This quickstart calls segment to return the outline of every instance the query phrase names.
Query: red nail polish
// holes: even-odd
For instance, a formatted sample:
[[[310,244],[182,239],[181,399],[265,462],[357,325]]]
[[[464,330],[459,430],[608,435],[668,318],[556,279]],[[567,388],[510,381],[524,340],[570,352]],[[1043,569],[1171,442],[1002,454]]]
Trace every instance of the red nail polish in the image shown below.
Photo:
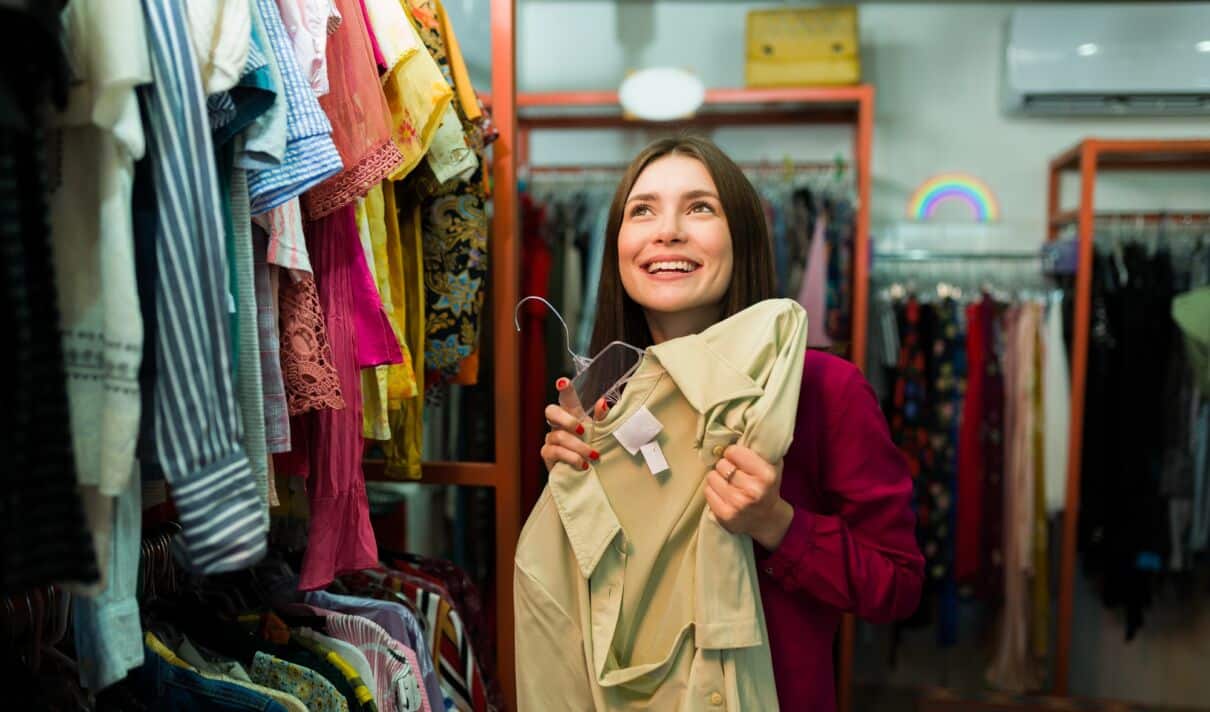
[[[585,429],[583,425],[582,424],[578,424],[576,429],[576,433],[579,435],[583,435],[585,433]]]
[[[590,453],[590,459],[594,460],[599,460],[600,456],[598,452],[594,450],[593,449]]]
[[[566,388],[569,382],[567,378],[559,378],[556,382],[556,387],[558,390],[562,390]]]
[[[590,466],[588,462],[583,462],[582,465],[582,469],[584,470],[588,470]]]

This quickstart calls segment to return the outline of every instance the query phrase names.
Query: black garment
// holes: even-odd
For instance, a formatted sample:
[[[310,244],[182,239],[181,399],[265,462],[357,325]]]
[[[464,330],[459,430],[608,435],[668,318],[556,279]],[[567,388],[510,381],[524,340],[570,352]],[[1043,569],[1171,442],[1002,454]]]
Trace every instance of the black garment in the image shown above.
[[[164,480],[162,470],[153,461],[155,457],[155,392],[157,353],[157,328],[156,293],[157,279],[156,234],[157,207],[152,167],[149,159],[145,157],[135,163],[132,209],[137,289],[144,329],[143,349],[139,372],[139,383],[141,395],[141,415],[138,451],[143,481]]]
[[[1141,245],[1126,246],[1120,258],[1098,254],[1095,271],[1082,463],[1080,539],[1085,568],[1098,579],[1104,604],[1125,609],[1127,640],[1136,636],[1152,598],[1153,588],[1168,559],[1170,546],[1167,501],[1162,488],[1168,405],[1164,399],[1173,342],[1171,310],[1174,278],[1171,258],[1164,250],[1150,257]],[[1117,267],[1125,265],[1125,276]]]
[[[99,577],[78,491],[72,450],[56,289],[49,240],[45,149],[40,108],[53,96],[61,106],[65,97],[65,62],[58,50],[58,18],[50,4],[13,1],[0,10],[0,254],[4,271],[0,287],[0,331],[7,339],[0,366],[8,377],[6,397],[0,420],[0,448],[8,458],[0,484],[0,594],[18,592],[64,580],[91,584]]]

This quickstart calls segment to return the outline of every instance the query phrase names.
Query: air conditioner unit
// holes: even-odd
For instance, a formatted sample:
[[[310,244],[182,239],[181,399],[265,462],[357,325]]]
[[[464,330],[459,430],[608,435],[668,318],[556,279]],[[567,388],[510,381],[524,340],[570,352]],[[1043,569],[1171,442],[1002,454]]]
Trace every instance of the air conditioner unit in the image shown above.
[[[1006,110],[1010,113],[1032,115],[1210,115],[1210,4],[1149,3],[1082,6],[1021,7],[1013,11],[1009,24],[1002,90]]]

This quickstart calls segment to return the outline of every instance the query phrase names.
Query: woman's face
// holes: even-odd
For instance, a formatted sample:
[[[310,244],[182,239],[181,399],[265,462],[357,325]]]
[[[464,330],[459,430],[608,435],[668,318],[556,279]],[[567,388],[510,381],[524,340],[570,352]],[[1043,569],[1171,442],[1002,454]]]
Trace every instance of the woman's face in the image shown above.
[[[704,164],[691,157],[673,154],[652,161],[635,181],[625,205],[618,240],[620,278],[627,294],[651,314],[688,316],[700,311],[704,327],[718,318],[718,307],[731,281],[733,266],[733,249],[729,228],[714,181]]]

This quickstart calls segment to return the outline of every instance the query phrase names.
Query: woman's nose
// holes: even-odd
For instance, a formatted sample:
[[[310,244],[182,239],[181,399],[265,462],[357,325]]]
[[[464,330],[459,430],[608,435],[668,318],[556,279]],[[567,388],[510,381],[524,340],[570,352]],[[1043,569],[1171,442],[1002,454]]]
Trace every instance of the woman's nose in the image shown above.
[[[673,216],[665,217],[660,224],[654,237],[654,241],[661,243],[677,243],[685,241],[685,235],[679,223],[679,216]]]

